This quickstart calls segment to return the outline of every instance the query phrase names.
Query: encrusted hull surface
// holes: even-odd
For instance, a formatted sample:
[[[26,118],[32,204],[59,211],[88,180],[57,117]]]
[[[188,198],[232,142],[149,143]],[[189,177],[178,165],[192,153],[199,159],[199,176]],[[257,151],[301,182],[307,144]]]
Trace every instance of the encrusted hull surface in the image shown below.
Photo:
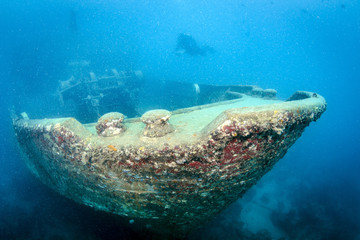
[[[169,122],[174,130],[161,137],[147,137],[143,135],[144,124],[138,119],[124,120],[125,131],[116,136],[102,137],[97,135],[94,125],[83,125],[73,118],[33,120],[22,119],[14,121],[14,127],[20,146],[27,157],[26,162],[30,170],[43,182],[61,194],[82,204],[123,216],[147,226],[151,230],[172,237],[181,237],[201,225],[240,197],[281,159],[302,133],[304,129],[311,122],[317,120],[326,108],[326,102],[320,95],[306,92],[297,92],[288,101],[266,100],[258,100],[257,104],[247,105],[247,101],[255,101],[252,97],[173,112]]]

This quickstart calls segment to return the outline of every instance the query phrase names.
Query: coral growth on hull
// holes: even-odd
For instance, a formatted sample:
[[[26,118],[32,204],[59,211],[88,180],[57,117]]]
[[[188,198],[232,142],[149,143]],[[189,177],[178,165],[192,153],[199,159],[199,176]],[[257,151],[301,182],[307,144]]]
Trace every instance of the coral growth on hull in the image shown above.
[[[107,124],[109,120],[113,122],[118,120],[104,118],[96,124],[83,124],[72,118],[46,119],[41,120],[15,119],[14,126],[19,144],[26,156],[26,162],[30,170],[44,183],[63,195],[80,203],[126,217],[129,221],[138,223],[153,231],[169,237],[181,237],[203,224],[241,196],[252,186],[282,158],[310,123],[317,120],[326,108],[326,102],[320,95],[307,92],[297,92],[287,101],[282,101],[245,95],[237,99],[169,112],[164,110],[157,111],[155,117],[145,113],[142,118],[128,119],[121,118],[116,124]],[[99,125],[102,131],[108,126],[116,134],[104,135],[98,134]],[[148,134],[149,118],[154,126],[154,134]],[[116,132],[116,127],[122,130]]]

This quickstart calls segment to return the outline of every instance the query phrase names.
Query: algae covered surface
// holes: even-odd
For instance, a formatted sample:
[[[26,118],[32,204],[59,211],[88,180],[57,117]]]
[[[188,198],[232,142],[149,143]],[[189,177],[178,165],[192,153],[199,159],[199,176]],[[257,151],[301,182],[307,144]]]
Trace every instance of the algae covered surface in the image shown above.
[[[240,197],[280,160],[312,121],[316,121],[326,109],[326,102],[319,94],[306,92],[296,92],[288,101],[282,102],[244,96],[239,100],[226,101],[175,111],[175,119],[184,124],[184,127],[172,122],[168,123],[171,113],[165,110],[154,110],[144,113],[140,120],[146,124],[139,132],[139,119],[132,119],[122,127],[123,115],[114,113],[105,115],[97,122],[97,135],[93,134],[73,118],[45,120],[14,119],[14,129],[21,148],[27,156],[26,162],[30,170],[44,183],[66,197],[99,210],[117,214],[132,221],[137,220],[141,225],[165,238],[184,238],[192,231],[198,228]],[[117,132],[114,136],[102,135],[107,129]],[[148,124],[152,124],[153,134],[148,135]],[[113,125],[116,118],[120,125]],[[163,127],[172,131],[163,132]],[[202,119],[197,123],[197,117]]]

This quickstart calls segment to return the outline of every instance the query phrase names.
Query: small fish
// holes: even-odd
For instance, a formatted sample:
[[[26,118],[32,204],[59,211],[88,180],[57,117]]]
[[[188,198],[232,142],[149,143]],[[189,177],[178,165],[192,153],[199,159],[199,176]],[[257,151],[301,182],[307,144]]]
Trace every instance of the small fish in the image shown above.
[[[116,152],[117,150],[117,148],[116,148],[112,145],[111,144],[107,146],[109,149]]]

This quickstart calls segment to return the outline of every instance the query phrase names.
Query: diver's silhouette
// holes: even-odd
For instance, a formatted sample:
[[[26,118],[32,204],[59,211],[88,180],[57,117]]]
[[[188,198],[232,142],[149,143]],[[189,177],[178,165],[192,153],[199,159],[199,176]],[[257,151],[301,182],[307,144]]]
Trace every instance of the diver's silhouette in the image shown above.
[[[179,55],[183,54],[187,54],[191,56],[204,56],[208,53],[213,53],[214,49],[213,48],[208,46],[204,46],[200,47],[195,40],[191,35],[182,33],[178,35],[177,41],[177,45],[175,51],[176,54]]]

